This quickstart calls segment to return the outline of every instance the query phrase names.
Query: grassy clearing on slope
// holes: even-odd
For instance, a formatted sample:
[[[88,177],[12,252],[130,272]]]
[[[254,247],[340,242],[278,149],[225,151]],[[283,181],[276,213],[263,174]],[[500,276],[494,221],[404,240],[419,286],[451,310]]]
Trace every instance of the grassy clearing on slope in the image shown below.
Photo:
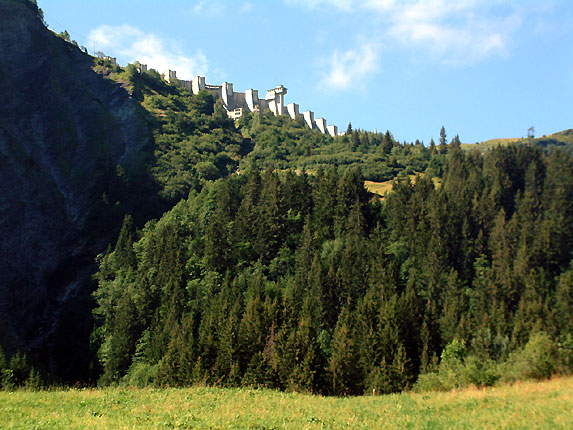
[[[544,136],[541,136],[533,139],[532,142],[538,145],[545,146],[562,146],[573,145],[573,129],[570,129]],[[490,150],[498,145],[505,146],[513,143],[522,144],[528,143],[531,141],[526,138],[501,138],[499,139],[492,139],[479,143],[472,144],[470,143],[465,143],[461,145],[462,149],[470,151],[476,149],[482,152]]]
[[[384,196],[386,192],[391,192],[393,188],[393,180],[391,181],[379,182],[369,181],[365,181],[365,188],[370,192],[378,195],[382,197]]]
[[[393,189],[394,181],[398,178],[394,178],[393,180],[381,182],[367,181],[364,182],[365,188],[370,192],[378,195],[383,198],[386,192],[390,193]],[[418,177],[424,175],[424,173],[417,173],[419,174],[408,175],[411,182],[414,183]],[[432,180],[435,187],[439,187],[441,183],[440,178],[435,178],[435,176]]]
[[[479,143],[462,143],[461,148],[465,150],[470,150],[477,149],[480,151],[485,151],[490,150],[495,147],[499,145],[500,146],[506,146],[512,143],[517,143],[523,140],[525,140],[521,138],[501,138],[497,139],[492,139]]]
[[[132,389],[114,388],[83,390],[0,392],[0,429],[28,429],[35,428],[66,429],[297,429],[374,429],[378,428],[399,429],[422,429],[435,428],[478,429],[499,428],[524,429],[539,428],[570,429],[573,419],[573,377],[541,382],[529,382],[496,388],[463,390],[457,392],[416,394],[412,393],[374,397],[333,398],[265,390],[203,388],[177,389]]]

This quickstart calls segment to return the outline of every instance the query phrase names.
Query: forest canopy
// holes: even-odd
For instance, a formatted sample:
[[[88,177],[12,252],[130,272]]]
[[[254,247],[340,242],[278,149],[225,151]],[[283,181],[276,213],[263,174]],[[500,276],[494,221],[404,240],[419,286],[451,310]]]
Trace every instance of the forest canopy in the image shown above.
[[[546,376],[571,370],[573,347],[573,268],[571,264],[573,241],[573,159],[559,150],[547,154],[528,145],[497,147],[488,153],[466,153],[454,144],[448,150],[441,186],[436,188],[429,177],[396,180],[393,191],[382,202],[367,192],[360,168],[318,168],[312,176],[303,172],[252,169],[209,183],[139,231],[127,217],[115,248],[99,257],[96,328],[103,383],[122,381],[137,385],[152,384],[178,386],[203,383],[227,386],[250,385],[334,394],[384,393],[411,388],[417,380],[420,387],[443,388],[461,384],[489,385],[497,381]]]

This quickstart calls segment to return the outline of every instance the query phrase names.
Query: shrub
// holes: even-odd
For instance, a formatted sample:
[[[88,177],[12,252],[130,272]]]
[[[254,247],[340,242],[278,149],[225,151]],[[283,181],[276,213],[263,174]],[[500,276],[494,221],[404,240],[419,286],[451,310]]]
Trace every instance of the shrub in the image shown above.
[[[133,363],[124,379],[125,383],[130,386],[140,387],[140,388],[151,385],[156,381],[158,373],[159,367],[157,364],[153,365],[146,363],[140,362]]]
[[[444,348],[437,371],[425,373],[420,375],[414,387],[415,391],[442,391],[461,388],[472,385],[479,386],[489,386],[495,384],[499,378],[499,374],[495,362],[490,359],[467,354],[465,344],[461,341],[455,339]]]
[[[499,370],[498,370],[497,365],[492,359],[486,359],[472,355],[465,360],[464,367],[464,371],[468,383],[479,387],[486,386],[493,386],[500,378]]]
[[[431,391],[446,391],[449,387],[445,387],[441,378],[438,372],[430,372],[428,373],[424,373],[419,375],[418,379],[414,386],[414,391],[418,392]]]
[[[16,385],[15,382],[15,378],[13,370],[8,368],[6,368],[1,370],[0,375],[0,388],[4,389],[9,391],[14,389]]]
[[[559,363],[557,345],[546,332],[539,332],[532,335],[527,343],[522,349],[510,354],[508,361],[500,366],[503,381],[513,381],[527,379],[542,379],[549,378],[556,370]]]

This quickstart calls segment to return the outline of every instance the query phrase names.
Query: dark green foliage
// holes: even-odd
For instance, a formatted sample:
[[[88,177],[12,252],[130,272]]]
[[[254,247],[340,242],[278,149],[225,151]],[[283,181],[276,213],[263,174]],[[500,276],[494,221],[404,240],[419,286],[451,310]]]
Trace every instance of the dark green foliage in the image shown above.
[[[447,137],[446,133],[445,128],[446,127],[442,126],[440,132],[440,136],[438,150],[441,154],[446,153],[447,149]]]
[[[154,147],[146,154],[148,168],[164,204],[171,205],[186,197],[191,190],[199,190],[205,181],[214,180],[228,175],[237,169],[240,158],[249,151],[249,142],[240,133],[228,117],[221,101],[216,102],[206,90],[194,95],[174,84],[167,84],[155,70],[139,74],[136,65],[130,64],[124,69],[108,64],[102,59],[97,59],[96,70],[127,86],[135,99],[141,102],[141,106],[145,109],[145,116],[154,138]]]
[[[306,169],[312,171],[336,165],[344,169],[360,167],[365,180],[384,181],[392,179],[402,172],[409,174],[426,171],[432,154],[421,144],[401,144],[395,141],[388,130],[385,134],[368,132],[361,130],[352,130],[349,123],[349,131],[346,135],[333,138],[322,134],[315,130],[310,130],[302,120],[293,120],[286,116],[274,116],[268,111],[262,115],[252,114],[244,117],[238,122],[240,131],[250,138],[253,149],[240,163],[241,168],[248,167],[255,159],[259,167]],[[436,175],[440,173],[438,168],[431,174]],[[439,159],[433,162],[439,164]]]
[[[569,366],[572,302],[571,262],[573,245],[573,160],[563,152],[547,154],[528,146],[499,147],[485,154],[462,152],[457,135],[448,145],[443,126],[439,145],[400,144],[389,134],[370,133],[348,128],[346,135],[333,138],[308,129],[304,122],[267,113],[247,115],[234,124],[206,91],[194,96],[180,88],[166,84],[153,72],[139,74],[130,67],[118,74],[132,86],[133,94],[149,112],[156,143],[152,171],[163,197],[173,202],[184,198],[167,213],[138,232],[127,217],[115,248],[99,258],[95,337],[106,383],[123,379],[134,384],[185,385],[196,383],[263,386],[331,394],[385,393],[408,389],[422,372],[428,386],[449,387],[454,382],[490,385],[500,377],[499,362],[518,362],[531,342],[546,347],[534,334],[544,332],[556,346],[555,361],[540,359],[542,369],[519,375],[538,377]],[[395,179],[394,191],[381,203],[366,191],[363,181]],[[426,171],[413,183],[406,175]],[[436,187],[430,177],[441,176],[442,186]]]
[[[357,355],[355,340],[352,331],[354,329],[351,324],[349,307],[345,306],[341,312],[333,334],[332,342],[330,346],[331,354],[327,369],[329,377],[330,389],[332,393],[339,395],[359,392],[358,385],[360,382],[358,364],[355,359]]]
[[[386,393],[408,389],[422,372],[418,388],[446,389],[467,384],[490,385],[500,378],[544,377],[570,368],[572,296],[570,259],[558,256],[538,238],[538,233],[547,231],[545,238],[567,250],[573,224],[560,224],[569,212],[566,177],[550,178],[542,172],[554,170],[553,162],[564,168],[571,162],[565,154],[558,157],[516,147],[499,148],[485,155],[463,153],[454,142],[448,150],[442,187],[436,189],[430,180],[400,181],[381,206],[363,188],[363,175],[358,169],[318,169],[316,176],[251,168],[241,174],[209,184],[137,234],[127,217],[115,250],[101,257],[97,312],[104,383],[125,378],[133,383],[144,381],[167,385],[188,385],[196,382],[227,385],[254,385],[342,395],[367,392]]]
[[[544,332],[539,332],[532,335],[524,347],[511,354],[508,362],[503,367],[503,379],[511,381],[530,378],[539,379],[549,378],[555,371],[558,365],[558,353],[557,346],[552,338]]]
[[[28,388],[39,389],[44,386],[44,378],[36,368],[31,365],[27,355],[20,352],[16,352],[9,358],[0,346],[0,389],[11,390],[24,386]]]

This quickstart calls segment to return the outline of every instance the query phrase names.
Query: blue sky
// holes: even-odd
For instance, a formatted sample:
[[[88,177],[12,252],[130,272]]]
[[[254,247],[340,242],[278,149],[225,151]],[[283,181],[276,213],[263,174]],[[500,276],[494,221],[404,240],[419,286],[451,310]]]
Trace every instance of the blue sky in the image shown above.
[[[236,91],[254,88],[264,94],[265,90],[283,83],[288,89],[286,102],[294,102],[344,130],[350,121],[354,128],[392,132],[397,140],[406,141],[438,139],[440,127],[444,125],[449,137],[459,134],[462,142],[475,142],[493,138],[526,136],[528,127],[535,126],[536,136],[573,128],[573,4],[570,0],[520,1],[432,0],[278,0],[274,1],[176,0],[99,0],[95,2],[64,0],[38,0],[50,28],[58,32],[66,29],[79,44],[115,56],[122,65],[139,60],[158,70],[175,69],[181,79],[203,74],[208,83],[232,82]]]

